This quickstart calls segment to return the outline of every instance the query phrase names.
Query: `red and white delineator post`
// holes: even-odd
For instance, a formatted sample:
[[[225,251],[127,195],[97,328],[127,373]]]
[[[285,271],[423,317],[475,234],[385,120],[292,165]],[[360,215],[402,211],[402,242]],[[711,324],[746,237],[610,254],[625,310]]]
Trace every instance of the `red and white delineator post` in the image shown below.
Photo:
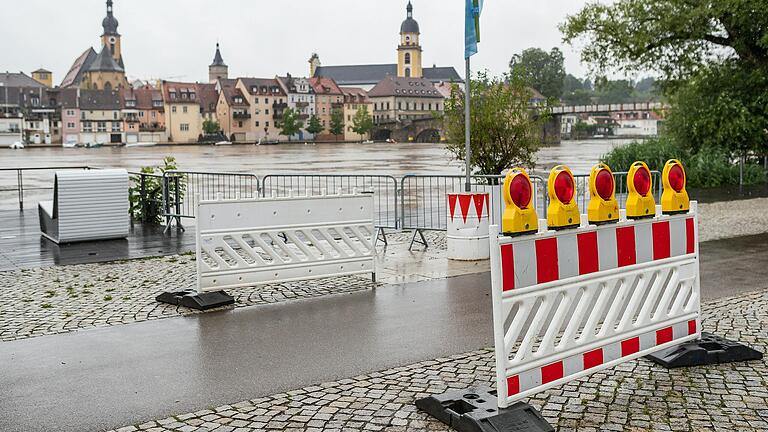
[[[490,208],[490,195],[486,193],[449,193],[447,197],[448,210],[447,215],[447,255],[448,259],[465,261],[489,259],[489,232]]]
[[[498,401],[499,408],[504,408],[532,394],[699,337],[700,333],[700,290],[696,203],[692,201],[689,213],[661,216],[660,206],[652,219],[622,220],[617,223],[597,226],[584,223],[578,228],[556,231],[543,228],[536,234],[516,237],[501,236],[497,225],[490,228],[493,315]]]

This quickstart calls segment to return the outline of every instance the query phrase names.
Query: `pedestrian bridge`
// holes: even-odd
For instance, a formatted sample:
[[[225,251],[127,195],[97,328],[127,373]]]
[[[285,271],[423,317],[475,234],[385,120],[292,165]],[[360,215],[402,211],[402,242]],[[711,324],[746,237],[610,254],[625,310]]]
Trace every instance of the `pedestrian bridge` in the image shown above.
[[[606,104],[572,105],[574,106],[556,106],[549,109],[553,115],[562,115],[570,114],[593,113],[620,112],[647,111],[666,110],[670,108],[669,104],[658,102],[640,102],[636,103]]]

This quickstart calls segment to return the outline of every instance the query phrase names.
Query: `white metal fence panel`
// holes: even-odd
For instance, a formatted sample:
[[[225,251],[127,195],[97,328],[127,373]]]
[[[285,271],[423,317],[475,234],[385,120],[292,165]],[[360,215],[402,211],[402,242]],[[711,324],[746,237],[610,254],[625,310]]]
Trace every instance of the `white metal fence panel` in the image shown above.
[[[696,202],[689,213],[599,226],[583,226],[577,229],[561,231],[544,231],[534,235],[519,237],[498,236],[498,226],[491,227],[491,267],[498,398],[500,407],[504,407],[534,393],[698,337],[700,333],[700,302]]]
[[[197,210],[197,259],[199,291],[204,292],[266,283],[375,272],[374,223],[374,197],[369,194],[355,194],[232,200],[200,201]]]

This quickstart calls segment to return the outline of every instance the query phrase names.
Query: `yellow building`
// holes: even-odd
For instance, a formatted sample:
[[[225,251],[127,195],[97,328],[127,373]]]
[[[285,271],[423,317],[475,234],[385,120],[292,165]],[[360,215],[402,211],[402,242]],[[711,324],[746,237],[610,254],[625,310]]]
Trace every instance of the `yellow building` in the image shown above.
[[[358,110],[362,108],[366,109],[372,121],[374,112],[373,107],[373,102],[369,99],[366,91],[361,88],[349,87],[340,87],[344,97],[344,141],[363,141],[369,139],[369,134],[360,135],[354,131],[354,119],[357,114]]]
[[[413,7],[410,0],[407,6],[407,18],[402,22],[400,32],[400,44],[397,49],[398,53],[398,77],[408,77],[423,78],[422,61],[422,49],[419,42],[419,38],[420,34],[418,22],[413,17]]]
[[[202,124],[201,107],[197,90],[197,85],[194,83],[187,83],[162,81],[162,86],[165,114],[167,141],[174,143],[186,143],[197,142],[199,137],[202,133]]]
[[[47,87],[52,88],[53,86],[53,77],[52,72],[42,68],[32,72],[32,78],[39,83]]]

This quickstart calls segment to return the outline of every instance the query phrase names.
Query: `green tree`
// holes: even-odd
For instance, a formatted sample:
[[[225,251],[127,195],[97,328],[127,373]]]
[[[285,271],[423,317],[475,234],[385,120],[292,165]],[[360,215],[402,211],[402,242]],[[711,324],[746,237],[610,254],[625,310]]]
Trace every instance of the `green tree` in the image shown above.
[[[362,136],[366,135],[373,129],[374,125],[373,119],[368,110],[367,105],[362,105],[357,111],[355,115],[352,120],[352,128],[353,132]]]
[[[663,84],[668,88],[673,88],[694,76],[701,67],[711,63],[713,59],[725,58],[765,68],[768,63],[768,9],[764,0],[709,0],[701,1],[679,0],[619,0],[610,4],[590,3],[560,26],[566,43],[583,42],[582,59],[598,72],[602,73],[609,69],[631,72],[641,71],[652,68],[662,74]]]
[[[219,124],[218,121],[217,121],[210,119],[205,119],[203,123],[203,129],[204,133],[209,135],[214,134],[220,131],[221,129]]]
[[[506,75],[501,78],[491,78],[485,73],[479,73],[476,79],[471,79],[471,141],[472,155],[470,164],[475,174],[499,175],[503,170],[517,166],[533,168],[535,153],[541,144],[542,128],[548,117],[534,114],[530,109],[529,104],[531,95],[524,78],[514,75]],[[464,160],[465,156],[464,131],[465,131],[464,94],[455,87],[452,96],[446,101],[443,119],[447,138],[447,149],[457,160]]]
[[[321,124],[319,119],[316,115],[312,115],[309,120],[308,125],[305,130],[309,133],[313,135],[316,135],[320,133],[324,130]]]
[[[634,89],[633,84],[627,80],[609,80],[603,77],[596,79],[595,90],[595,95],[599,103],[604,104],[610,104],[627,103],[633,101]]]
[[[280,122],[281,134],[288,137],[289,141],[291,140],[291,137],[299,132],[303,126],[303,124],[298,118],[298,112],[292,108],[288,108],[283,111],[282,121]]]
[[[331,111],[331,115],[329,129],[330,133],[338,137],[344,133],[344,120],[343,111],[340,109],[334,109]]]
[[[532,87],[548,98],[560,98],[563,93],[563,88],[564,80],[566,76],[564,66],[564,58],[562,53],[558,48],[554,48],[548,53],[541,49],[537,48],[530,48],[525,50],[521,53],[513,56],[510,62],[510,69],[512,74],[523,77],[528,83]]]

